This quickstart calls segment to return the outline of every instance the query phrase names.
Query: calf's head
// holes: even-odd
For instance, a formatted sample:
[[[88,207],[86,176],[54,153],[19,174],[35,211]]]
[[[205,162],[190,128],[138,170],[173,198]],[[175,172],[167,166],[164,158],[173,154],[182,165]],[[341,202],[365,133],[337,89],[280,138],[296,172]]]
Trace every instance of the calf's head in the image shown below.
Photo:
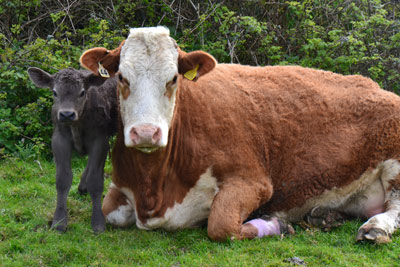
[[[199,77],[211,71],[216,65],[215,59],[210,55],[202,51],[197,51],[186,53],[180,50],[175,41],[169,35],[169,29],[161,27],[131,29],[128,38],[116,49],[109,51],[104,48],[94,48],[87,51],[81,56],[81,65],[102,76],[110,76],[117,75],[121,117],[124,128],[124,142],[127,147],[134,147],[142,152],[149,153],[167,145],[168,139],[168,133],[173,116],[178,85],[179,81],[185,77],[190,80],[196,81]]]
[[[62,122],[73,122],[78,120],[82,113],[86,100],[86,91],[91,85],[96,86],[102,84],[106,80],[87,71],[80,71],[70,68],[64,69],[53,75],[46,72],[39,68],[32,67],[28,69],[28,75],[35,85],[42,88],[48,88],[52,90],[54,100],[53,111],[55,109],[57,121]]]

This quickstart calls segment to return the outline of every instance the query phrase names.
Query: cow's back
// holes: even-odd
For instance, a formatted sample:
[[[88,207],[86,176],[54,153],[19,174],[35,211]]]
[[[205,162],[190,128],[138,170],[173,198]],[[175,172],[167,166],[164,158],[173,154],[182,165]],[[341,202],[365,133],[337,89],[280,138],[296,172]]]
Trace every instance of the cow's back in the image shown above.
[[[373,167],[384,158],[371,158],[374,147],[368,144],[370,135],[375,135],[375,123],[397,115],[400,111],[399,97],[392,93],[382,90],[373,80],[360,76],[345,76],[329,72],[293,66],[253,67],[237,65],[219,64],[214,71],[194,83],[184,80],[178,104],[180,117],[184,124],[183,128],[190,129],[186,134],[189,146],[196,145],[196,151],[190,154],[202,154],[194,157],[192,163],[185,161],[190,166],[197,166],[203,162],[203,170],[212,165],[217,178],[222,179],[228,173],[245,176],[248,168],[254,169],[254,163],[262,167],[263,171],[260,176],[267,175],[273,180],[274,194],[264,212],[286,209],[302,204],[307,199],[335,187],[341,187],[356,179],[369,167]],[[259,177],[246,177],[246,179],[259,179]],[[210,160],[203,159],[208,155]]]

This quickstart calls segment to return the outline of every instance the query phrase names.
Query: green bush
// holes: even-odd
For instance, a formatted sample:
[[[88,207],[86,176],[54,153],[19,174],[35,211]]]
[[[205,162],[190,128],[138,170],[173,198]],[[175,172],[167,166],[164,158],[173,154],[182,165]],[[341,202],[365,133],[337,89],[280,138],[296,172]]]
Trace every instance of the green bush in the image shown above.
[[[329,70],[345,74],[361,74],[372,78],[385,89],[398,93],[400,89],[400,14],[399,6],[396,1],[362,0],[348,1],[344,0],[262,1],[197,1],[140,0],[136,1],[61,1],[39,0],[32,1],[0,0],[0,157],[15,153],[27,157],[50,156],[50,138],[52,126],[50,118],[51,94],[48,89],[38,89],[28,79],[26,69],[30,66],[39,67],[51,73],[66,67],[79,68],[79,56],[85,49],[96,46],[114,48],[127,36],[130,27],[165,25],[182,48],[188,51],[200,49],[210,52],[220,62],[228,62],[255,65],[293,64]]]

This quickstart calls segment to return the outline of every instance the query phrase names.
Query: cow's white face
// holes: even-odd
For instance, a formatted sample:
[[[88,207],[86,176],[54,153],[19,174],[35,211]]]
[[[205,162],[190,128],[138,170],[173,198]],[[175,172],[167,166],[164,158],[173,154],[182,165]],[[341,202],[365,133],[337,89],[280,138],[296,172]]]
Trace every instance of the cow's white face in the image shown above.
[[[203,75],[211,71],[216,65],[215,59],[210,55],[202,51],[197,51],[186,53],[180,50],[173,39],[169,35],[169,29],[162,27],[154,27],[152,28],[141,28],[131,29],[129,37],[117,48],[110,51],[104,48],[93,48],[83,53],[80,60],[81,64],[95,73],[102,76],[109,76],[118,75],[118,82],[121,118],[124,128],[124,141],[126,146],[135,148],[146,153],[150,153],[168,144],[168,132],[172,122],[179,79],[184,79],[178,74],[182,74],[187,78],[195,81]]]
[[[178,75],[178,50],[174,40],[170,38],[168,29],[161,27],[156,28],[132,29],[121,51],[120,57],[119,74],[119,87],[120,91],[119,95],[121,116],[124,127],[124,139],[126,147],[135,147],[144,152],[151,152],[159,148],[167,145],[168,137],[168,132],[173,115],[177,85]]]

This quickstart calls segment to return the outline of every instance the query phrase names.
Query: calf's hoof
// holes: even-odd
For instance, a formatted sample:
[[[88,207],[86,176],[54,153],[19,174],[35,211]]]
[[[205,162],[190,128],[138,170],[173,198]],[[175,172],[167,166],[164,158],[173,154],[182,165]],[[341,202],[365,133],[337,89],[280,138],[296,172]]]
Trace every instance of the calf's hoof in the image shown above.
[[[370,241],[374,242],[378,244],[383,244],[391,242],[391,239],[389,234],[388,234],[383,230],[379,228],[373,226],[373,225],[366,224],[359,228],[359,230],[356,239],[358,241]]]
[[[102,218],[92,219],[91,225],[93,230],[95,234],[101,233],[105,231],[106,225],[104,217],[100,217]]]
[[[95,224],[97,225],[92,225],[92,230],[93,228],[94,233],[98,234],[104,232],[105,230],[105,224]]]
[[[86,187],[78,187],[78,191],[79,195],[86,195],[88,192]]]
[[[66,232],[67,228],[67,221],[65,218],[60,220],[54,219],[53,220],[51,224],[51,229],[54,229],[58,231],[63,233]]]

